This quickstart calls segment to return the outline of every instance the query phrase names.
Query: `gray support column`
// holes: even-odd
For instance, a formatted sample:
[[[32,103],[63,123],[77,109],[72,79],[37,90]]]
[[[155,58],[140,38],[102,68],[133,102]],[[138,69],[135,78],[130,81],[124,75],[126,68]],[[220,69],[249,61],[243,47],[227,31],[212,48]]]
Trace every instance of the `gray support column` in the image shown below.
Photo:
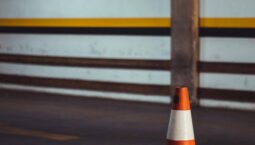
[[[197,92],[198,84],[199,80],[199,76],[197,68],[197,64],[199,57],[199,0],[171,0],[172,2],[171,11],[172,9],[171,23],[172,21],[171,30],[172,30],[171,35],[172,40],[171,63],[171,71],[172,93],[172,97],[174,92],[173,89],[178,86],[187,86],[189,89],[190,95],[192,98],[192,102],[196,104],[198,103]]]

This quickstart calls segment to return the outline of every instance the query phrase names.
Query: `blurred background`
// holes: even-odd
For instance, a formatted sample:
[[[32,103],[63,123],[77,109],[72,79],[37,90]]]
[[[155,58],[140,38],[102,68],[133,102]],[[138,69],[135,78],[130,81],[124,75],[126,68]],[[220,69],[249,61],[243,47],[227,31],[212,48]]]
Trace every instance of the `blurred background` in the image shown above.
[[[192,71],[187,84],[190,88],[193,108],[192,113],[196,140],[198,145],[230,144],[235,145],[255,145],[255,139],[255,56],[255,0],[194,0],[182,7],[175,8],[171,0],[39,0],[0,0],[0,142],[4,145],[76,145],[96,145],[100,144],[113,145],[165,145],[167,128],[169,119],[172,88],[177,85],[178,67]],[[186,22],[179,11],[189,14],[185,8],[193,3],[198,5],[198,27],[199,37],[193,38],[193,32],[188,33],[191,39],[183,37],[181,29],[174,29],[172,25]],[[178,49],[179,44],[191,44],[186,47],[193,49],[190,39],[198,43],[192,53],[183,49]],[[184,58],[176,56],[179,52],[185,54]],[[194,28],[189,23],[182,28]],[[178,6],[186,3],[182,0]],[[175,19],[171,20],[173,11]],[[193,22],[190,15],[189,22]]]

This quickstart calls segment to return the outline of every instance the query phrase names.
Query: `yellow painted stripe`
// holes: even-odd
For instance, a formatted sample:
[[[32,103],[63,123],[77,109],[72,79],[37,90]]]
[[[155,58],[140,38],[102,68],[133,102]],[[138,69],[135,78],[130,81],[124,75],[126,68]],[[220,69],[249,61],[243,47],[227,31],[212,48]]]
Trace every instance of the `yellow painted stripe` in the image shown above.
[[[200,21],[200,27],[209,28],[255,28],[255,18],[201,18]]]
[[[0,26],[19,27],[116,27],[120,28],[123,27],[169,27],[170,25],[170,20],[166,18],[38,18],[30,19],[26,18],[20,19],[2,19],[4,18],[0,19]]]
[[[0,26],[17,27],[98,27],[119,28],[131,27],[145,28],[152,27],[158,28],[171,27],[171,20],[168,18],[0,18]],[[200,27],[207,28],[255,28],[255,17],[253,18],[201,18],[200,21]]]
[[[34,130],[18,128],[10,126],[2,125],[0,125],[0,133],[6,134],[10,134],[24,136],[34,137],[47,139],[57,141],[63,141],[76,140],[80,138],[77,136],[62,134],[51,133],[47,132]]]

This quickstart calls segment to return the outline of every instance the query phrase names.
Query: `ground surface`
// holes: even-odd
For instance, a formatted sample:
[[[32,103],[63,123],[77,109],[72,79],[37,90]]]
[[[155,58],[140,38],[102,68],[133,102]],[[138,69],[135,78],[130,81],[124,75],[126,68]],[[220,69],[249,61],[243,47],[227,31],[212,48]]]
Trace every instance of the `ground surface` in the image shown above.
[[[169,117],[169,106],[165,105],[145,103],[126,102],[98,99],[93,99],[55,95],[14,91],[0,90],[0,144],[3,145],[164,145]],[[255,145],[255,112],[236,111],[217,109],[193,108],[192,113],[197,145]]]

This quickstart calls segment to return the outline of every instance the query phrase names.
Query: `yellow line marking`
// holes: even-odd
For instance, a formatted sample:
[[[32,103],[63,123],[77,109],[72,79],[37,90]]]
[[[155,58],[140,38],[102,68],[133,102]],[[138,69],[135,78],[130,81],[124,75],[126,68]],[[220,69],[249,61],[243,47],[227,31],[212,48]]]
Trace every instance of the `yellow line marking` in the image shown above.
[[[0,21],[0,26],[4,26],[15,27],[19,26],[20,27],[121,27],[169,27],[170,25],[170,19],[164,18],[16,18],[18,19],[12,18],[1,18]]]
[[[150,27],[155,28],[160,28],[171,27],[171,19],[169,18],[0,18],[0,26],[17,27],[96,27],[101,28],[99,27],[110,28],[123,28],[127,27],[148,28]],[[253,18],[200,18],[200,27],[207,28],[255,28],[255,17]]]
[[[200,21],[200,25],[201,27],[210,28],[255,28],[255,18],[201,18]]]
[[[79,137],[77,136],[61,134],[51,133],[40,131],[25,129],[13,127],[4,125],[0,125],[0,133],[9,134],[11,134],[23,136],[35,137],[47,139],[57,141],[66,141],[79,139]]]

